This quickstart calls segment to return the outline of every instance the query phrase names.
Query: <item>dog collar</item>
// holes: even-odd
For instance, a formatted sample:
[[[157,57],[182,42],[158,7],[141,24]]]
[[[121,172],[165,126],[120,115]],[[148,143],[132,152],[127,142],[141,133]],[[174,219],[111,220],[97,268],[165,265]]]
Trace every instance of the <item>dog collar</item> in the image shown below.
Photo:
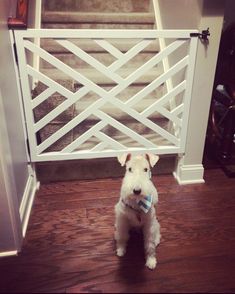
[[[138,210],[133,207],[132,206],[128,204],[122,199],[122,203],[129,208],[130,208],[135,211],[139,212],[143,211],[144,213],[148,213],[148,212],[150,209],[152,205],[153,198],[152,195],[148,195],[143,198],[139,200],[137,198],[136,200],[139,209]]]
[[[122,203],[127,207],[135,211],[136,212],[140,213],[141,211],[140,210],[135,208],[128,204],[122,199]]]
[[[152,205],[152,201],[153,199],[152,195],[148,195],[146,196],[142,199],[138,200],[137,203],[141,210],[146,213],[149,211]]]

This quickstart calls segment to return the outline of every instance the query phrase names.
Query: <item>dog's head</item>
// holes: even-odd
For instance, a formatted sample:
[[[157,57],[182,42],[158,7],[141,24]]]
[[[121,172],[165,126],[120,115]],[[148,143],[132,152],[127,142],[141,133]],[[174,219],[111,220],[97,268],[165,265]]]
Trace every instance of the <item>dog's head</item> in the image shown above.
[[[153,186],[151,180],[151,168],[156,164],[159,159],[159,156],[152,154],[147,154],[134,156],[130,154],[124,154],[120,156],[119,155],[118,160],[122,166],[126,166],[126,171],[125,176],[123,180],[122,187],[122,192],[123,196],[128,197],[128,196],[133,197],[151,195]]]

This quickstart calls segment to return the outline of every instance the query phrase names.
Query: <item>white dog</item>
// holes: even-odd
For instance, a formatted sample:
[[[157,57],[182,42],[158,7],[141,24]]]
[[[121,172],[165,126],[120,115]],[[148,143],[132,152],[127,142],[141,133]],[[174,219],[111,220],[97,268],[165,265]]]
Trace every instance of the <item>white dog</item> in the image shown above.
[[[127,242],[129,238],[129,231],[132,227],[143,229],[146,258],[146,266],[150,269],[155,269],[157,261],[155,255],[156,247],[160,242],[160,226],[156,218],[156,214],[154,205],[158,202],[158,193],[151,180],[151,169],[158,161],[159,157],[153,154],[149,154],[134,156],[130,154],[125,154],[117,158],[122,166],[126,165],[126,172],[122,184],[119,202],[116,204],[115,209],[116,220],[115,227],[115,237],[117,249],[117,255],[121,256],[125,255]]]

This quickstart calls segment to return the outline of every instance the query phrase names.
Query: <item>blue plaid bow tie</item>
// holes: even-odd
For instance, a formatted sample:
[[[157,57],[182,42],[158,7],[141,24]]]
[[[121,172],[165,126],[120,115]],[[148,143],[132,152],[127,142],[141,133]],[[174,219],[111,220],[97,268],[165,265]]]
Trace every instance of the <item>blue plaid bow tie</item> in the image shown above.
[[[141,210],[146,213],[149,211],[152,205],[152,201],[153,199],[152,195],[148,195],[146,196],[140,200],[137,200],[138,205]]]

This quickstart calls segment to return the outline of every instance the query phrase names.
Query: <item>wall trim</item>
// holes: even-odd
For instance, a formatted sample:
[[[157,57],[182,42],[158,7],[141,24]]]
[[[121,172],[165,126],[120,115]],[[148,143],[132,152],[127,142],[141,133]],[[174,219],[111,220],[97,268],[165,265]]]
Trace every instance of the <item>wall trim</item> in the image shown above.
[[[17,252],[19,251],[16,250],[12,251],[0,252],[0,258],[4,257],[13,256],[17,255],[19,253]]]
[[[180,165],[178,168],[173,174],[177,181],[180,185],[190,184],[194,184],[205,183],[205,181],[203,177],[204,173],[204,168],[202,164],[197,164],[193,165]]]
[[[22,224],[22,232],[24,238],[26,233],[26,232],[30,215],[36,192],[39,188],[40,184],[41,183],[36,180],[36,176],[35,174],[31,174],[28,178],[24,192],[22,200],[20,206],[20,216]]]

